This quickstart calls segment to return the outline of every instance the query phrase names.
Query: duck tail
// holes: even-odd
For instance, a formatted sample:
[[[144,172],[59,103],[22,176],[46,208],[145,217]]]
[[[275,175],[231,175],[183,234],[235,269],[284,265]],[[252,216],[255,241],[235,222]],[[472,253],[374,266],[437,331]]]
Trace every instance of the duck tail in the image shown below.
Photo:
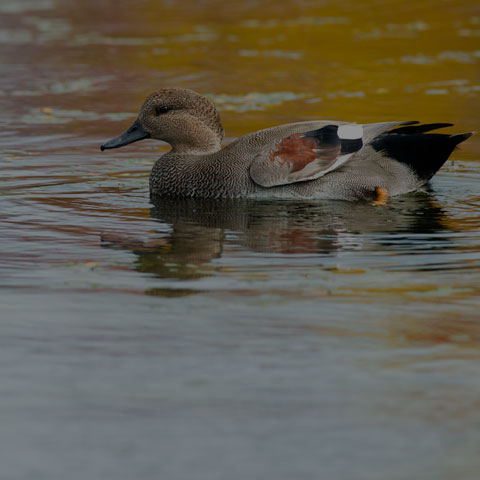
[[[421,180],[427,183],[443,165],[458,145],[474,134],[472,132],[452,135],[444,134],[421,133],[438,128],[442,128],[451,124],[429,124],[429,125],[409,127],[402,127],[387,133],[381,135],[373,140],[371,144],[376,151],[380,151],[387,156],[407,165],[412,169]]]

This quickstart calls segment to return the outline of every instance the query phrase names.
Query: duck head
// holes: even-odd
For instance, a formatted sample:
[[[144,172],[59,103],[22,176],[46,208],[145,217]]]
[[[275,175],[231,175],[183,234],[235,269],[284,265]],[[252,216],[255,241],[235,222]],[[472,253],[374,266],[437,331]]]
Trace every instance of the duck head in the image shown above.
[[[150,94],[146,99],[135,122],[121,135],[103,144],[101,150],[116,148],[147,138],[162,140],[170,144],[173,152],[185,154],[207,154],[220,150],[224,133],[218,113],[213,102],[201,95],[191,90],[174,88],[165,88]]]

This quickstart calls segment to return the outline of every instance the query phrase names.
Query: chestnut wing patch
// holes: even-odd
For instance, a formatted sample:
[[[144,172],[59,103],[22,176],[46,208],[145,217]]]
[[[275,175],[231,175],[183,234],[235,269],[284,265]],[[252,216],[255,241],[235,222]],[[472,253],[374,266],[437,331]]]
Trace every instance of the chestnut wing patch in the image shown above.
[[[254,161],[250,169],[250,175],[255,182],[265,187],[269,187],[315,179],[336,168],[345,162],[353,152],[359,150],[363,145],[361,138],[348,140],[342,139],[337,135],[338,127],[334,125],[328,125],[320,129],[303,133],[295,133],[283,139],[268,153],[267,158],[263,155]]]

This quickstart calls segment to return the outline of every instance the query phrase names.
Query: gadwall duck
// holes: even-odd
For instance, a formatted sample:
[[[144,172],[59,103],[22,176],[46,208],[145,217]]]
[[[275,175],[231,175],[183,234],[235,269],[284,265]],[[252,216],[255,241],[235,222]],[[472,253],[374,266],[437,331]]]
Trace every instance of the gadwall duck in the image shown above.
[[[170,196],[216,198],[252,197],[311,198],[384,201],[387,197],[414,191],[425,185],[444,163],[457,145],[473,134],[467,133],[452,135],[424,133],[452,124],[442,123],[420,125],[416,122],[386,122],[360,125],[328,120],[301,122],[277,126],[248,134],[221,148],[224,132],[219,115],[212,101],[191,90],[166,87],[150,94],[145,101],[135,122],[121,135],[103,144],[101,150],[117,148],[145,138],[163,140],[171,145],[171,150],[155,162],[150,177],[150,191],[153,196]]]

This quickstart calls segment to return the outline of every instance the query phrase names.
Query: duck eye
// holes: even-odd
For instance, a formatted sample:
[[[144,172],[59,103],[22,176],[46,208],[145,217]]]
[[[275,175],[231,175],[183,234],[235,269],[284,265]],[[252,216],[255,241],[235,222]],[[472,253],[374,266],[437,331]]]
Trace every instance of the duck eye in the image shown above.
[[[155,111],[157,116],[165,113],[169,111],[169,107],[165,106],[159,106],[161,107],[156,107]]]

